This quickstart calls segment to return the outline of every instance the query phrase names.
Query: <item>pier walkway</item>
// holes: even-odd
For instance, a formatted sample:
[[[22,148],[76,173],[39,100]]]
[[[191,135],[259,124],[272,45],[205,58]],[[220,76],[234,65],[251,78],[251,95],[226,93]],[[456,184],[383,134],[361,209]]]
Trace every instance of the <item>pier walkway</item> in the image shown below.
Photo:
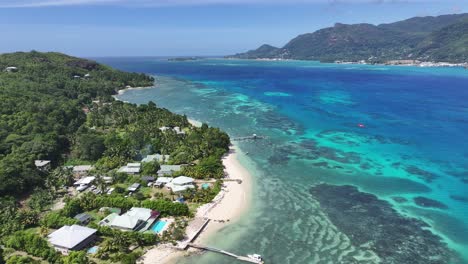
[[[188,243],[188,246],[195,248],[196,248],[209,251],[226,255],[237,259],[242,261],[259,264],[263,264],[263,261],[253,259],[246,256],[239,256],[235,254],[224,250],[218,249],[211,247],[204,246],[191,243]]]

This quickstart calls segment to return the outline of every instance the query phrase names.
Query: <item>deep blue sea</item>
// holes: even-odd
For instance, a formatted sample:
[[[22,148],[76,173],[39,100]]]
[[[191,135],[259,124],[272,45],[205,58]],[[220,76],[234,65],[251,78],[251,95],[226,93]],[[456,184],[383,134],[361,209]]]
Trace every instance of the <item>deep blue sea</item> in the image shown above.
[[[233,137],[249,135],[253,133],[268,137],[264,140],[236,142],[244,154],[240,155],[241,162],[254,173],[253,199],[251,209],[240,221],[225,228],[211,239],[211,244],[244,255],[248,253],[260,253],[271,263],[390,263],[373,244],[392,243],[379,238],[364,245],[359,245],[363,235],[340,227],[344,225],[362,225],[370,223],[355,223],[345,214],[336,220],[311,194],[311,188],[318,183],[355,186],[362,192],[373,194],[393,207],[397,215],[422,220],[421,229],[440,237],[442,243],[464,259],[461,263],[468,263],[468,70],[460,68],[424,68],[412,67],[322,64],[317,62],[287,61],[282,62],[208,59],[194,61],[174,62],[156,58],[98,58],[99,61],[123,70],[147,73],[156,76],[155,88],[128,91],[118,97],[122,100],[137,103],[154,102],[158,105],[225,130]],[[182,259],[180,263],[233,263],[232,259],[211,254]],[[431,255],[436,251],[431,248],[405,248],[402,242],[403,252]],[[417,235],[401,233],[401,237],[409,241],[418,241]],[[359,210],[362,200],[356,200],[354,210]],[[374,219],[372,224],[378,227],[380,223]],[[330,199],[342,197],[327,194]],[[392,229],[391,233],[399,233],[399,229]]]

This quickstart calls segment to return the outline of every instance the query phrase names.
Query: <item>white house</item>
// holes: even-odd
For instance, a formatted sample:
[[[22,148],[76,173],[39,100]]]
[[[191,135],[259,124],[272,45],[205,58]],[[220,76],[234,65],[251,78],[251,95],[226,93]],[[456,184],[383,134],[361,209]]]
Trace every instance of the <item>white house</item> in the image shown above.
[[[95,239],[97,230],[95,229],[77,225],[68,226],[66,225],[52,233],[48,237],[48,241],[53,245],[55,249],[63,254],[68,254],[72,250],[81,250],[88,246],[91,242]]]
[[[16,67],[9,66],[11,67],[6,67],[5,70],[7,72],[17,72],[18,70],[18,68]]]
[[[128,163],[127,165],[120,168],[119,168],[118,172],[121,172],[129,174],[138,174],[140,171],[141,167],[141,163]]]
[[[189,189],[193,189],[196,187],[192,184],[194,183],[194,179],[186,176],[180,176],[175,178],[169,183],[165,186],[170,189],[175,193],[184,191]]]
[[[95,176],[87,176],[89,177],[85,177],[80,179],[74,183],[75,186],[86,185],[88,185],[92,183],[96,178]]]
[[[40,170],[49,170],[51,165],[51,161],[49,160],[35,160],[34,162],[36,167]]]
[[[152,211],[151,209],[134,207],[128,211],[124,214],[118,215],[114,213],[110,215],[101,221],[99,225],[104,225],[119,229],[126,231],[138,230],[143,231],[148,229],[155,220],[159,217],[160,213],[156,211]]]
[[[158,177],[154,184],[156,186],[163,186],[171,182],[174,179],[171,177]]]

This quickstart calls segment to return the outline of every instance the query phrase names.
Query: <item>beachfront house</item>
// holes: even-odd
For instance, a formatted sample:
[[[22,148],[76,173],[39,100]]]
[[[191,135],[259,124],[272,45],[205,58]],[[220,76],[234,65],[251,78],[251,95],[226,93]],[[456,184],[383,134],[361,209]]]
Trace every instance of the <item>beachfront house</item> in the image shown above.
[[[55,249],[63,254],[67,254],[73,250],[81,250],[88,246],[89,244],[93,242],[96,237],[97,230],[83,226],[75,225],[70,226],[66,225],[55,231],[48,236],[48,241],[53,245]]]
[[[156,154],[152,155],[148,155],[141,161],[142,163],[149,162],[158,161],[159,163],[163,163],[168,161],[170,157],[170,155],[167,155]]]
[[[49,160],[35,160],[34,163],[37,169],[41,170],[42,171],[46,171],[50,170],[51,166],[51,161]]]
[[[108,216],[102,220],[99,224],[102,225],[107,226],[125,231],[140,231],[142,232],[148,230],[149,228],[156,220],[160,215],[159,211],[154,211],[150,209],[144,208],[133,207],[128,211],[124,214],[120,215],[113,213]]]
[[[177,172],[181,170],[182,169],[182,165],[161,165],[160,168],[157,173],[159,177],[160,176],[167,176],[171,175],[175,172]]]
[[[189,189],[193,189],[195,188],[194,183],[194,179],[186,176],[180,176],[175,178],[169,183],[165,185],[167,186],[166,187],[175,193],[182,192]]]
[[[139,173],[141,168],[141,163],[129,163],[125,166],[121,166],[123,167],[119,168],[118,172],[120,172],[134,175]]]
[[[73,173],[76,175],[84,175],[86,174],[94,168],[92,165],[80,165],[76,166],[73,166]]]

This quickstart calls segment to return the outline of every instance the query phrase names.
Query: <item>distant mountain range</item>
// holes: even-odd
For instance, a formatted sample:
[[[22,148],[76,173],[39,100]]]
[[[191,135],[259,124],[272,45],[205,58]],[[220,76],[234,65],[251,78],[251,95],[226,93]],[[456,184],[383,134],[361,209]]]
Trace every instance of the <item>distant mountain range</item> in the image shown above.
[[[256,49],[226,57],[231,58],[256,59],[283,59],[316,60],[327,62],[338,61],[359,61],[364,60],[371,63],[379,63],[391,60],[412,60],[461,63],[468,62],[468,13],[463,14],[445,15],[434,17],[416,17],[393,23],[376,25],[368,24],[354,24],[350,25],[338,23],[332,27],[321,29],[317,31],[300,35],[288,42],[284,47],[280,48],[265,44]]]

